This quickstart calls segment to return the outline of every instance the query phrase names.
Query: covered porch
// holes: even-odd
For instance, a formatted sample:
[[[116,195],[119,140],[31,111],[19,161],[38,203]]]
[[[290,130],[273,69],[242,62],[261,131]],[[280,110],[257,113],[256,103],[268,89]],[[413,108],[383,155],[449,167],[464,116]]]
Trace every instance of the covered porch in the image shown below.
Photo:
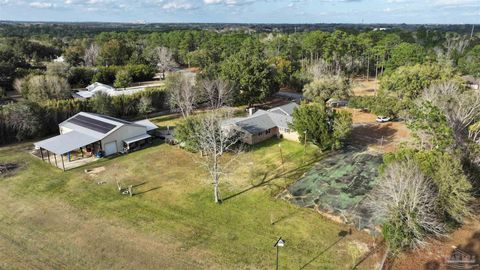
[[[148,134],[144,134],[138,136],[127,139],[123,141],[123,147],[124,153],[128,153],[144,148],[144,147],[152,142],[152,136]]]
[[[35,149],[32,153],[43,160],[42,161],[47,162],[65,171],[66,170],[78,167],[84,165],[97,159],[96,154],[102,150],[101,141],[98,139],[76,131],[66,133],[35,143]]]

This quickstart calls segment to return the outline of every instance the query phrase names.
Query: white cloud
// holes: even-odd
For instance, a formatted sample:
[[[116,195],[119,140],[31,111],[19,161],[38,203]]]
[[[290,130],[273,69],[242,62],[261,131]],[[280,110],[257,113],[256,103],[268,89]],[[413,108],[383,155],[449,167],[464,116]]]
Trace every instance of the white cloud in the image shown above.
[[[163,9],[170,10],[189,10],[194,9],[197,7],[194,2],[188,1],[184,1],[175,0],[171,1],[165,1],[165,3],[161,6]]]
[[[32,2],[28,4],[30,5],[28,6],[35,8],[44,9],[55,8],[57,5],[55,3],[45,2]]]
[[[252,4],[256,2],[253,0],[203,0],[203,3],[207,5],[216,4],[220,4],[230,6],[237,6],[239,5]],[[256,1],[259,2],[261,1]]]

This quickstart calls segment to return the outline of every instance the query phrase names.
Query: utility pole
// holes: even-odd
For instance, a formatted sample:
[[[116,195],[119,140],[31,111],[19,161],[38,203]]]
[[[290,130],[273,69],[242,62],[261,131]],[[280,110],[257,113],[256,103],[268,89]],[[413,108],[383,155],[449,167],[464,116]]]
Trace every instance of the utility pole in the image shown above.
[[[281,146],[281,144],[278,144],[281,157],[282,167],[283,169],[284,167],[284,161],[283,154]]]
[[[302,164],[305,163],[306,148],[307,142],[307,132],[305,129],[304,134],[304,151],[302,160]]]
[[[473,37],[475,26],[475,24],[472,24],[472,27],[470,39],[474,38]]]

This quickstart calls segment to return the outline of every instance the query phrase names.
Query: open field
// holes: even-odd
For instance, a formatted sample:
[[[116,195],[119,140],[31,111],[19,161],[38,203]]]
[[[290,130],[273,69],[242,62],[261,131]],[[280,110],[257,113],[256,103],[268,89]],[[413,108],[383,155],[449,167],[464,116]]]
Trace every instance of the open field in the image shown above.
[[[271,140],[247,153],[239,160],[236,168],[221,186],[224,203],[219,206],[213,203],[211,186],[206,175],[194,161],[194,155],[178,148],[163,144],[112,159],[106,159],[64,173],[26,153],[26,144],[0,148],[0,162],[21,161],[25,166],[14,176],[0,179],[0,268],[13,269],[230,269],[274,268],[275,260],[274,243],[281,235],[288,243],[280,252],[281,269],[350,269],[354,262],[352,249],[364,250],[371,242],[371,238],[363,232],[353,231],[352,235],[345,234],[349,227],[335,223],[308,209],[303,209],[273,197],[282,189],[297,179],[315,162],[322,158],[313,146],[307,148],[306,164],[302,165],[303,146],[292,142]],[[134,197],[118,194],[116,180],[124,185],[134,185]],[[374,262],[368,260],[360,265],[360,269],[371,269]],[[103,168],[92,174],[86,174],[83,169]],[[278,145],[281,141],[284,161],[283,167]]]
[[[379,84],[378,80],[373,79],[369,79],[369,82],[365,79],[358,78],[353,80],[352,91],[355,96],[374,96],[378,90],[379,88]]]

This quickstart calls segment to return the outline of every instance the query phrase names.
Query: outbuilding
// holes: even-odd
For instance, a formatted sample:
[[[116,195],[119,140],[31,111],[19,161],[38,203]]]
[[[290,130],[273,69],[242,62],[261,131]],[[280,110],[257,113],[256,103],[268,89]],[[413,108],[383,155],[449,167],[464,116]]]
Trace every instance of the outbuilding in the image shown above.
[[[96,82],[86,87],[84,91],[79,91],[72,94],[74,98],[87,99],[91,98],[97,93],[101,92],[105,93],[109,95],[113,95],[113,94],[116,90],[117,89],[113,87],[102,83]]]
[[[35,143],[35,147],[39,150],[43,161],[46,157],[51,164],[51,154],[56,166],[60,167],[59,162],[61,161],[61,168],[65,169],[64,158],[68,161],[71,161],[71,154],[74,152],[83,156],[110,156],[119,153],[126,153],[150,142],[152,137],[148,132],[156,126],[147,120],[132,122],[108,116],[91,113],[81,112],[59,124],[60,135]],[[58,155],[60,160],[56,160]]]

